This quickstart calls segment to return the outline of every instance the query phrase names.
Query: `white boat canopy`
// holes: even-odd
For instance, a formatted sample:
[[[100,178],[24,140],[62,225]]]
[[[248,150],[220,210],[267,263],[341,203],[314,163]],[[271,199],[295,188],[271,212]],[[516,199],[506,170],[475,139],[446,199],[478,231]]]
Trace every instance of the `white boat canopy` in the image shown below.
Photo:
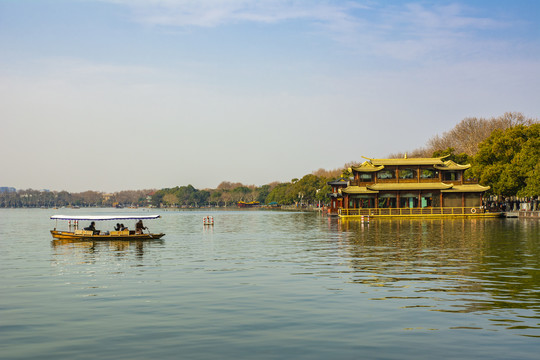
[[[96,221],[119,220],[143,220],[156,219],[162,217],[159,215],[142,215],[134,214],[132,215],[76,215],[78,216],[70,215],[54,215],[49,219],[58,220],[86,220]]]

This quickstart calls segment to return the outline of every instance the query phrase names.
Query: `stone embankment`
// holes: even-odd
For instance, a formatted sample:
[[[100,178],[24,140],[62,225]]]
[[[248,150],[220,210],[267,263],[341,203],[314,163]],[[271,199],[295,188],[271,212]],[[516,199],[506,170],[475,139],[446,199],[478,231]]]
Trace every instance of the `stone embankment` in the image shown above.
[[[540,219],[540,211],[533,211],[521,210],[518,215],[520,219],[521,218],[533,218]]]
[[[309,206],[303,205],[305,206],[287,205],[282,205],[281,208],[281,210],[293,211],[320,211],[324,209],[316,206],[309,205]]]

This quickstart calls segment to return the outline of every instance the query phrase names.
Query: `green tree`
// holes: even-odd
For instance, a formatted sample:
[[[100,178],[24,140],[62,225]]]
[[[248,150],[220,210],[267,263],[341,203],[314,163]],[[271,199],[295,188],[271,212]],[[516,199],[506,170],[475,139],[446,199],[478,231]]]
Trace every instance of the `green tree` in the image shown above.
[[[504,130],[495,130],[486,140],[479,144],[479,150],[473,158],[473,167],[471,171],[483,184],[491,186],[491,193],[509,196],[540,196],[538,189],[539,177],[538,173],[540,160],[540,123],[529,125],[518,125]]]
[[[520,151],[516,156],[514,160],[517,166],[520,176],[525,178],[525,187],[519,190],[517,194],[519,196],[540,196],[540,124],[538,124],[529,126],[529,136]]]
[[[270,192],[270,185],[264,185],[258,188],[257,189],[257,196],[256,201],[257,201],[263,204],[264,203],[266,202],[266,199]]]
[[[151,205],[155,206],[156,207],[160,207],[163,200],[164,195],[167,193],[166,190],[167,189],[162,189],[157,191],[152,195],[151,200]]]
[[[171,193],[168,193],[163,196],[163,201],[169,206],[173,206],[177,204],[178,200],[177,196],[175,194]]]
[[[293,200],[288,198],[287,194],[287,190],[290,186],[292,184],[288,183],[280,183],[275,186],[270,192],[266,199],[266,203],[269,204],[267,203],[275,202],[279,204],[290,204],[294,201]]]
[[[321,187],[318,192],[316,196],[316,200],[321,202],[321,204],[325,204],[328,200],[328,194],[332,192],[332,188],[330,185],[326,184],[329,181],[325,181],[324,186]]]
[[[209,199],[210,203],[215,203],[216,206],[218,206],[222,200],[222,193],[224,192],[217,190],[212,190]]]
[[[297,179],[290,183],[282,183],[277,185],[271,190],[266,198],[266,203],[276,202],[280,204],[287,205],[293,204],[301,201],[306,204],[313,204],[318,203],[319,200],[326,201],[326,195],[330,190],[326,184],[329,180],[329,179],[312,174],[308,174],[299,180]]]
[[[531,197],[536,196],[540,196],[540,161],[528,174],[526,187],[517,194],[520,196],[529,196]]]
[[[196,194],[197,204],[198,202],[199,206],[206,205],[208,202],[210,198],[211,194],[209,191],[205,190],[199,190]]]

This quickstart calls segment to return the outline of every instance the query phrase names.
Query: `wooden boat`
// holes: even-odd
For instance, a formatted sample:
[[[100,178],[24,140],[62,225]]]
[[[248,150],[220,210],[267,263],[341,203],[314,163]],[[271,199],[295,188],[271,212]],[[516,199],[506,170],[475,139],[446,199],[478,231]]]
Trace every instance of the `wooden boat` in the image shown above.
[[[249,202],[239,201],[237,204],[237,206],[243,208],[247,207],[251,207],[258,206],[260,203],[257,201],[253,201]]]
[[[160,218],[160,215],[125,215],[97,216],[90,215],[86,216],[56,215],[51,216],[51,219],[56,220],[56,226],[59,220],[68,221],[68,231],[57,230],[57,226],[51,231],[52,237],[58,239],[77,240],[140,240],[159,239],[165,235],[164,233],[137,232],[133,230],[113,231],[95,230],[96,231],[79,229],[79,221],[114,221],[137,220],[148,220]]]

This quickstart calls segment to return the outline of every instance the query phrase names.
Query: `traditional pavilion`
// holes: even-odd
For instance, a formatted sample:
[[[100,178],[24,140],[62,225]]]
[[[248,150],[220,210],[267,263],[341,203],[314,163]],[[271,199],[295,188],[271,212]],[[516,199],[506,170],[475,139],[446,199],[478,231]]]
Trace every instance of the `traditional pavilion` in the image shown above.
[[[463,174],[471,165],[460,165],[451,160],[444,160],[448,156],[437,158],[405,158],[389,159],[369,159],[360,165],[349,168],[352,176],[347,182],[343,179],[328,183],[332,188],[330,209],[343,217],[366,216],[414,216],[437,215],[485,216],[482,201],[483,194],[489,187],[479,185],[476,180],[466,179]]]
[[[328,210],[330,215],[338,215],[339,209],[343,208],[343,196],[342,189],[347,187],[349,184],[349,180],[342,177],[336,180],[326,183],[331,186],[332,192],[327,195],[330,197],[330,202]]]

